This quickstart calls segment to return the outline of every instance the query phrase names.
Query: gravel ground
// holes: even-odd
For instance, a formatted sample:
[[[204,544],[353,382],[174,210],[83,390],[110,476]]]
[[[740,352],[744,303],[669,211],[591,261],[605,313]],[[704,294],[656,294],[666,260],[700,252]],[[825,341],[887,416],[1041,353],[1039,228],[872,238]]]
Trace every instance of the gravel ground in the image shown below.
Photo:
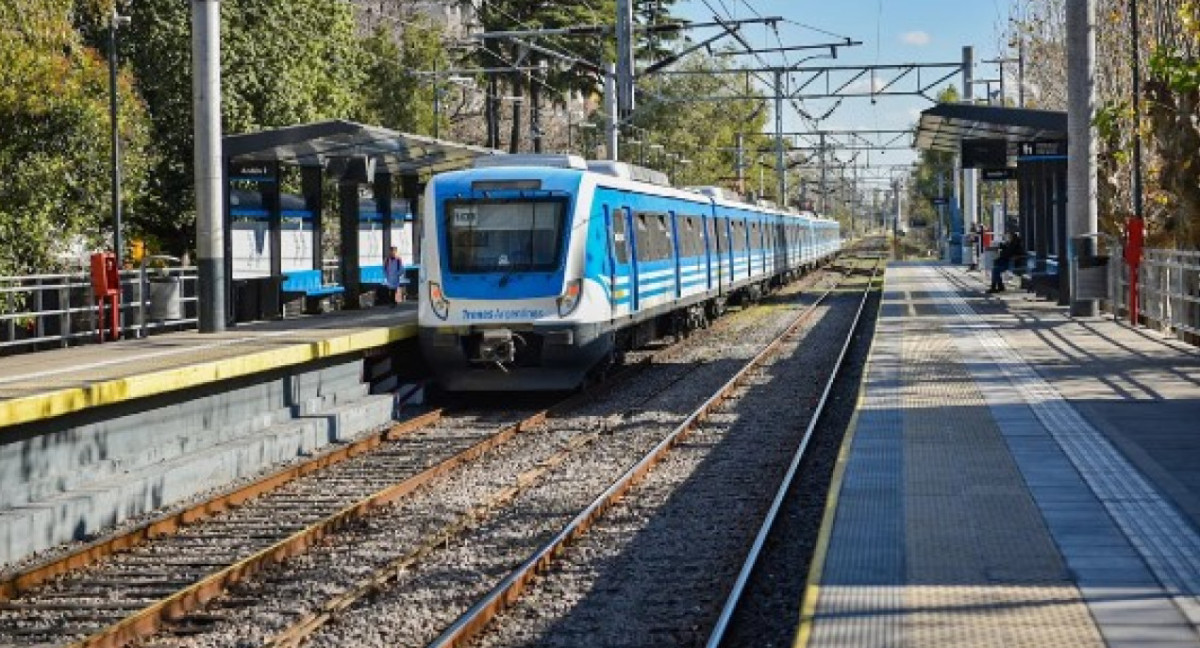
[[[550,535],[722,383],[785,324],[800,306],[795,285],[763,307],[730,314],[708,331],[669,351],[668,360],[577,409],[569,418],[553,420],[385,511],[343,529],[315,549],[236,588],[205,611],[178,622],[155,645],[257,646],[372,571],[417,548],[432,535],[444,532],[482,499],[509,487],[518,473],[531,470],[552,455],[566,460],[511,495],[513,506],[485,514],[473,527],[441,543],[442,550],[399,572],[397,585],[345,612],[314,643],[363,645],[374,642],[423,644]],[[397,481],[471,444],[520,414],[492,411],[473,418],[458,418],[390,446],[391,464],[371,454],[285,488],[237,510],[66,577],[0,610],[0,645],[29,645],[83,636],[235,560],[248,555],[313,522],[312,500],[322,500],[324,510],[337,510],[356,494],[372,492],[386,481]]]
[[[794,291],[774,304],[729,315],[710,330],[671,350],[670,359],[638,374],[636,381],[620,384],[565,417],[552,420],[381,515],[375,515],[307,553],[229,592],[227,605],[219,602],[199,617],[209,625],[201,635],[184,636],[197,630],[194,620],[185,621],[180,636],[158,638],[154,646],[257,646],[352,585],[355,580],[403,555],[419,550],[424,540],[460,518],[480,500],[512,484],[514,475],[541,462],[574,439],[578,445],[562,464],[515,494],[511,505],[485,515],[475,525],[438,544],[438,549],[397,574],[390,586],[346,610],[314,637],[311,645],[424,645],[496,582],[556,532],[612,480],[649,449],[789,321],[801,304]]]
[[[738,396],[681,444],[621,503],[612,510],[541,579],[539,585],[481,639],[482,646],[608,646],[703,646],[816,404],[858,302],[857,294],[834,295],[821,319],[739,389]],[[817,440],[836,452],[836,437]],[[798,596],[788,600],[787,610],[794,616]],[[753,641],[737,645],[762,645]]]
[[[854,412],[874,332],[881,294],[877,290],[868,299],[857,334],[848,351],[842,372],[836,380],[829,400],[802,462],[759,560],[759,564],[743,595],[742,602],[725,637],[724,646],[787,647],[793,645],[808,573],[820,528],[831,478],[844,435]]]
[[[161,538],[55,580],[36,591],[0,606],[0,645],[34,645],[83,637],[227,565],[231,565],[363,497],[426,468],[492,434],[501,424],[521,419],[520,412],[483,412],[472,415],[462,415],[384,446],[379,451],[354,458],[327,470],[292,482],[241,507],[184,529],[177,535]]]

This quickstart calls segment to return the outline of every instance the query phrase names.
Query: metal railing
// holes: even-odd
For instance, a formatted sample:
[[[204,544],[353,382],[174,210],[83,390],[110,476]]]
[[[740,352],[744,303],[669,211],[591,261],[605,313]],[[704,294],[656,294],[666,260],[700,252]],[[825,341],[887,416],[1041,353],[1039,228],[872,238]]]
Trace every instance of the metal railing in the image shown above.
[[[1145,324],[1166,333],[1195,342],[1200,333],[1200,251],[1191,251],[1160,249],[1145,249],[1139,271],[1138,284],[1138,315]],[[1110,263],[1110,289],[1109,311],[1116,317],[1128,317],[1129,268],[1115,253]]]
[[[87,343],[98,339],[98,308],[88,271],[81,270],[69,273],[0,277],[0,355]],[[147,275],[143,269],[121,271],[121,329],[123,338],[144,337],[154,332],[195,327],[197,320],[197,271],[195,267],[150,268]],[[179,290],[173,296],[179,300],[178,318],[151,320],[157,310],[151,300],[156,293],[154,283],[177,281]]]

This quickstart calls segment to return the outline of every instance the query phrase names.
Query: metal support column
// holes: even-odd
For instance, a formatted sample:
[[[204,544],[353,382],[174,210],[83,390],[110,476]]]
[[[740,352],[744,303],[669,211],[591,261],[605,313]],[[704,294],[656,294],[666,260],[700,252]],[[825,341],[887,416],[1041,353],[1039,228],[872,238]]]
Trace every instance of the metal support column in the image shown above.
[[[392,218],[392,177],[390,173],[376,173],[372,187],[373,195],[377,211],[380,216],[381,228],[381,245],[382,249],[378,250],[378,257],[381,261],[389,256],[390,249],[393,245],[391,238],[393,225]]]
[[[224,228],[222,214],[223,181],[220,108],[220,0],[192,0],[192,42],[194,141],[194,175],[196,190],[198,266],[199,274],[199,330],[203,333],[223,332],[226,327],[228,280],[225,261]]]
[[[1070,303],[1072,316],[1095,316],[1098,311],[1098,302],[1094,299],[1076,300],[1071,292],[1074,261],[1088,251],[1086,235],[1097,231],[1097,147],[1093,121],[1095,113],[1095,30],[1096,0],[1078,0],[1066,4],[1067,41],[1068,131],[1068,189],[1066,228],[1068,249],[1059,265],[1060,281],[1060,303]]]
[[[963,169],[963,221],[964,233],[962,241],[962,247],[963,263],[971,264],[977,262],[974,253],[974,244],[971,240],[970,234],[978,222],[978,197],[977,184],[978,174],[977,169]],[[963,62],[963,95],[966,103],[973,103],[973,88],[974,84],[973,71],[974,54],[973,47],[967,46],[962,48]]]
[[[340,282],[344,289],[344,298],[343,309],[357,309],[359,305],[360,286],[359,213],[360,209],[359,192],[360,182],[356,179],[341,179],[338,185],[340,235],[341,239],[339,265],[341,272]]]
[[[633,32],[633,0],[617,0],[616,6],[617,10],[616,24],[617,50],[615,70],[608,70],[615,75],[616,110],[614,120],[618,121],[634,111],[634,80],[635,70]],[[610,159],[617,160],[614,154]]]
[[[824,132],[819,134],[820,164],[821,215],[829,215],[827,175],[828,170],[827,166],[826,136]]]
[[[605,83],[604,87],[605,93],[605,106],[608,117],[606,121],[606,152],[609,160],[618,161],[618,135],[619,115],[617,77],[617,73],[614,65],[610,63],[606,66]]]
[[[775,109],[774,107],[775,131],[776,166],[777,178],[777,203],[783,208],[787,203],[787,183],[783,141],[783,122],[782,107],[783,93],[782,82],[783,72],[779,69],[775,69],[774,74]]]

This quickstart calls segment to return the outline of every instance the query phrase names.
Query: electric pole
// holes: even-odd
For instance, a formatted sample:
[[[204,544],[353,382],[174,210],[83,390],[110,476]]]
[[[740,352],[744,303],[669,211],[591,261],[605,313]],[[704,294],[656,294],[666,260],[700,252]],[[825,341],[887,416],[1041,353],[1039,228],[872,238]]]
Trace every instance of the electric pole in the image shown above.
[[[1097,149],[1093,120],[1095,112],[1095,90],[1093,77],[1095,70],[1095,30],[1096,0],[1076,0],[1066,4],[1067,45],[1068,127],[1067,258],[1072,261],[1095,256],[1096,240],[1086,235],[1097,231]],[[1095,316],[1099,310],[1095,299],[1081,300],[1076,298],[1073,263],[1060,264],[1060,303],[1070,303],[1071,316]]]
[[[222,200],[223,188],[220,76],[220,0],[192,0],[192,38],[194,145],[194,177],[196,189],[198,265],[199,275],[199,330],[203,333],[218,333],[226,329],[226,271]]]

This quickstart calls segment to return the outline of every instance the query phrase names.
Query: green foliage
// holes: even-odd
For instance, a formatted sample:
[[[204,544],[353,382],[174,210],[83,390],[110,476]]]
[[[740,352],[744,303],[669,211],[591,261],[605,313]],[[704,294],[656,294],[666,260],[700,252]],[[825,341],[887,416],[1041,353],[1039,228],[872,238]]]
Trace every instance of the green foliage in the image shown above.
[[[736,148],[738,133],[742,133],[747,166],[753,163],[758,151],[770,149],[769,139],[762,132],[769,113],[762,107],[765,100],[685,101],[692,98],[745,93],[744,89],[728,87],[728,75],[689,74],[653,76],[640,86],[640,103],[632,122],[635,127],[649,132],[651,141],[663,145],[663,151],[647,155],[648,164],[669,172],[673,163],[663,156],[674,152],[693,162],[682,166],[676,165],[677,185],[718,185],[733,187],[737,157]],[[680,60],[675,69],[701,71],[718,69],[721,60],[694,54]],[[642,154],[640,147],[625,147],[626,159],[637,160]]]
[[[669,45],[679,39],[681,32],[635,32],[635,55],[638,60],[648,65],[671,54]],[[634,0],[633,6],[635,23],[642,26],[678,22],[683,22],[669,13],[676,0]]]
[[[361,121],[411,133],[431,135],[433,131],[434,82],[431,77],[416,74],[413,72],[447,68],[447,63],[442,38],[442,30],[425,19],[419,18],[405,26],[400,44],[389,31],[381,27],[362,41],[362,48],[364,57],[365,77],[362,92],[364,102]],[[446,83],[443,79],[443,91]]]
[[[1200,62],[1193,57],[1184,56],[1168,50],[1159,50],[1153,52],[1148,63],[1150,73],[1153,77],[1162,81],[1174,92],[1188,92],[1200,89]]]
[[[930,150],[921,150],[914,174],[914,185],[919,199],[912,206],[913,214],[931,221],[937,213],[931,203],[932,199],[940,197],[948,197],[952,191],[955,154],[953,152]],[[953,103],[959,101],[960,97],[956,87],[950,84],[937,97],[938,103]]]
[[[332,118],[349,118],[360,112],[360,92],[365,76],[355,30],[353,7],[347,0],[222,0],[221,5],[222,33],[222,108],[224,133],[230,134]],[[154,143],[158,158],[151,183],[154,210],[130,216],[130,224],[175,253],[191,247],[194,236],[193,146],[190,3],[177,0],[139,0],[120,7],[131,19],[131,25],[121,31],[120,51],[123,59],[129,61],[137,80],[137,88],[151,115]],[[76,23],[93,43],[104,34],[95,27],[112,3],[104,0],[77,0]]]
[[[67,246],[77,240],[89,245],[106,247],[111,233],[109,188],[110,134],[108,68],[102,53],[86,47],[70,22],[70,0],[0,0],[0,124],[4,124],[0,147],[0,275],[42,272],[55,269]],[[119,79],[121,133],[124,171],[123,198],[130,213],[139,213],[144,206],[144,188],[147,169],[148,129],[143,107],[132,92],[128,77]]]
[[[507,85],[507,92],[501,91],[497,95],[526,96],[531,85],[536,83],[543,101],[550,104],[564,104],[569,93],[580,93],[585,96],[600,92],[603,79],[596,69],[602,62],[614,60],[615,39],[612,34],[595,36],[560,36],[535,38],[537,48],[528,48],[529,38],[523,42],[508,39],[487,41],[475,54],[476,62],[484,67],[491,68],[519,65],[523,67],[537,66],[542,60],[547,64],[545,77],[535,80],[525,71],[503,75],[503,83]],[[616,11],[615,0],[490,0],[482,4],[479,17],[485,31],[546,28],[562,28],[586,25],[611,24]],[[514,102],[510,149],[516,151],[523,138],[519,117],[523,106]],[[583,61],[583,65],[570,62],[569,57]]]

